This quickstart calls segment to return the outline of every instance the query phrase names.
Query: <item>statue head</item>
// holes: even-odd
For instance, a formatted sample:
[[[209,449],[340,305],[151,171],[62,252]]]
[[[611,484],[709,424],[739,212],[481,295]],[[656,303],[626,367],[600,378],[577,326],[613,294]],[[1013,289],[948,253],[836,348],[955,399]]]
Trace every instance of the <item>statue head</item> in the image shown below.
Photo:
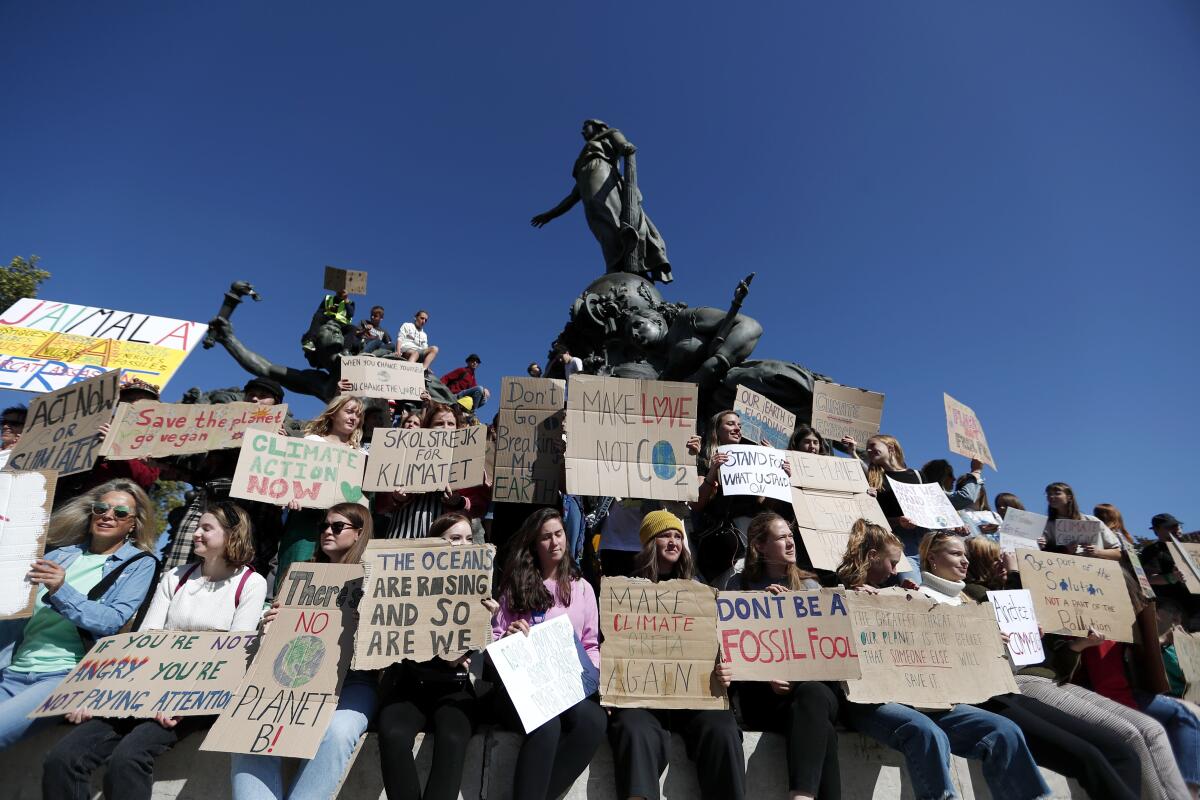
[[[626,320],[625,333],[628,339],[643,350],[654,350],[661,346],[665,343],[669,329],[669,324],[663,315],[656,310],[648,309],[633,311]]]
[[[339,357],[343,352],[349,353],[345,347],[345,339],[340,326],[334,320],[328,320],[318,328],[313,338],[314,350],[304,352],[308,363],[314,368],[327,370],[332,372],[337,368]]]
[[[589,140],[601,131],[607,129],[607,124],[600,120],[596,119],[586,119],[583,123],[581,132],[584,139]]]

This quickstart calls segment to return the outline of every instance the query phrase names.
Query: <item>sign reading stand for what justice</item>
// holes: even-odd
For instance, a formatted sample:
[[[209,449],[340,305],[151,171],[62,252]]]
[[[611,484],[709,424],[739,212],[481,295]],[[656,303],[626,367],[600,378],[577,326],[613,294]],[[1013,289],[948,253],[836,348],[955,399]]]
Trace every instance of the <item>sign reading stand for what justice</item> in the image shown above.
[[[783,469],[783,464],[787,462],[787,451],[768,447],[745,445],[720,445],[717,452],[727,454],[727,459],[720,469],[720,480],[723,494],[727,496],[749,495],[767,497],[785,502],[791,502],[791,489],[788,476]]]
[[[232,497],[285,505],[296,499],[305,508],[327,508],[342,502],[364,502],[362,479],[365,455],[356,448],[314,440],[293,438],[258,430],[247,430],[244,435],[230,492]]]
[[[697,385],[689,383],[638,380],[573,374],[568,385],[566,470],[567,492],[574,494],[649,499],[695,501],[698,497],[699,481],[694,457],[687,453],[687,441],[696,431]]]

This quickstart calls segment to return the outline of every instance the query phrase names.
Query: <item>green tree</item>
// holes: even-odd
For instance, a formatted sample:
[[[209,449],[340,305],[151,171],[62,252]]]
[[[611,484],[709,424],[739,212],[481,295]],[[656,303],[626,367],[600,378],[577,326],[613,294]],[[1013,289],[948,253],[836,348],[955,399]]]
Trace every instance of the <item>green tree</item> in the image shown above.
[[[19,299],[36,297],[39,284],[50,278],[52,273],[38,268],[39,256],[33,254],[28,260],[16,255],[7,267],[0,267],[0,311],[7,309]]]
[[[185,504],[185,494],[191,487],[186,482],[159,480],[153,486],[149,494],[156,506],[158,529],[159,534],[167,529],[170,513]]]

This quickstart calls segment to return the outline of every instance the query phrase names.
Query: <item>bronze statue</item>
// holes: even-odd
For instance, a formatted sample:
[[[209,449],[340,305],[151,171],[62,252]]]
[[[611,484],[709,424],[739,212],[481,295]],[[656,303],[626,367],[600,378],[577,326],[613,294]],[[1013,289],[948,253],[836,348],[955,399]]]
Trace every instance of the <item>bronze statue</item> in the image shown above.
[[[617,130],[598,120],[585,120],[581,133],[586,142],[575,162],[572,173],[576,187],[553,209],[533,217],[530,224],[539,228],[570,210],[575,204],[582,201],[587,224],[600,244],[608,272],[626,272],[640,275],[651,281],[670,283],[673,278],[663,239],[650,219],[641,208],[642,196],[636,185],[636,148]],[[623,158],[625,169],[624,176],[618,167]]]

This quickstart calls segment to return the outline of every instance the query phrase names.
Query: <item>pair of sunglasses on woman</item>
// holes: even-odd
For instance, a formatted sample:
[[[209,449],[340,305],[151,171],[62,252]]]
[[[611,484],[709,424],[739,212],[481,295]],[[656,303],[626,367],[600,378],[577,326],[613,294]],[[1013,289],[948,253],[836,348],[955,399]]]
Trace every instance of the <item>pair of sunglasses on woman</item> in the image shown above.
[[[91,513],[95,516],[102,516],[111,510],[115,519],[124,519],[130,516],[134,513],[130,508],[124,505],[112,505],[102,502],[94,502],[91,506]]]

